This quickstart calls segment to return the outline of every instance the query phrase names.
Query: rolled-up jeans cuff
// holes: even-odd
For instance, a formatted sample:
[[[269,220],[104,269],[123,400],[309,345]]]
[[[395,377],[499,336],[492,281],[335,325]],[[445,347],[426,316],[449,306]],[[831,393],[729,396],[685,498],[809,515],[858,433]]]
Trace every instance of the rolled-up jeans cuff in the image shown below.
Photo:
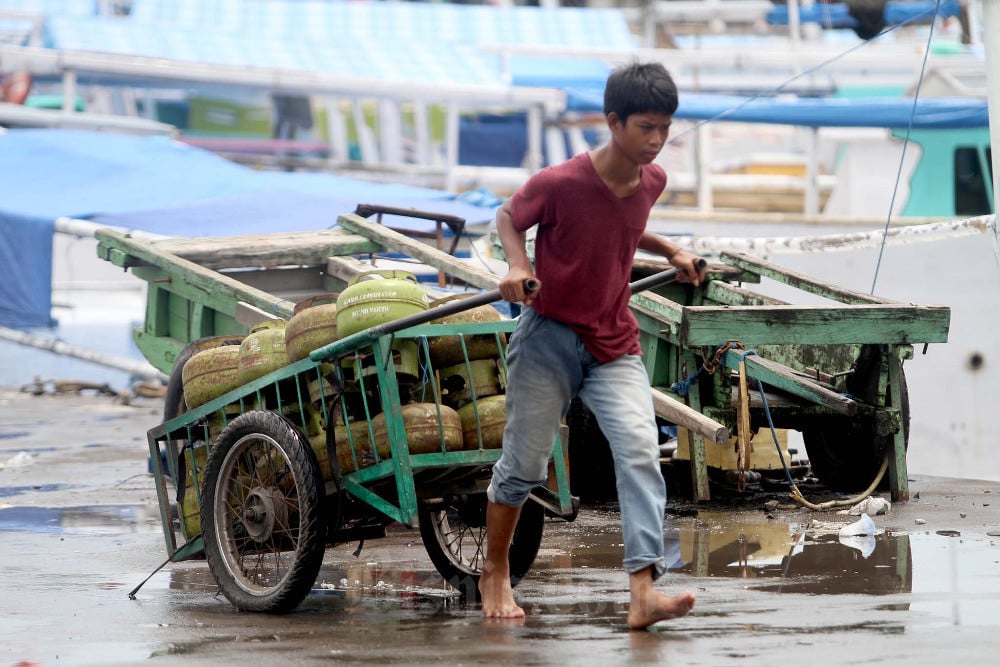
[[[510,494],[498,493],[492,480],[485,491],[488,499],[491,503],[508,506],[515,507],[523,506],[527,501],[531,491],[530,488],[523,493],[523,498],[520,494],[516,498],[511,496]]]
[[[664,575],[667,570],[666,562],[664,558],[638,558],[634,559],[628,559],[623,563],[623,567],[628,574],[634,574],[652,566],[652,579],[655,581]]]

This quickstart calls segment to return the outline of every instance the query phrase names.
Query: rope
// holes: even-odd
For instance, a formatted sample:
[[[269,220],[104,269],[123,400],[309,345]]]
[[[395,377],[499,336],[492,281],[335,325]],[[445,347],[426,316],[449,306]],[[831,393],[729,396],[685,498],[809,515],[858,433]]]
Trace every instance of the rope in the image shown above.
[[[717,346],[711,358],[707,360],[686,378],[674,383],[670,386],[670,390],[674,393],[680,396],[688,396],[690,389],[696,382],[702,371],[712,374],[719,368],[720,364],[724,365],[723,355],[729,348],[736,347],[742,349],[743,345],[737,340],[733,339],[727,341],[721,345]]]
[[[792,479],[788,466],[785,461],[781,449],[761,381],[755,378],[754,379],[758,386],[764,410],[777,452],[787,479],[790,485],[790,498],[795,502],[813,511],[819,511],[844,506],[851,506],[870,496],[880,483],[888,467],[889,453],[887,452],[874,480],[866,490],[856,496],[846,499],[828,501],[823,503],[816,504],[809,501],[804,497]],[[749,349],[742,357],[755,352]]]
[[[687,396],[692,385],[696,383],[703,366],[700,367],[683,380],[673,383],[670,388],[672,392],[680,396]]]
[[[870,294],[874,294],[881,263],[885,246],[885,240],[892,216],[893,207],[897,196],[907,149],[909,142],[921,87],[925,72],[927,61],[931,48],[931,42],[934,32],[935,21],[931,20],[929,32],[928,30],[927,42],[923,56],[922,64],[913,98],[907,129],[903,144],[896,177],[883,232],[883,240],[880,247],[872,283]],[[934,17],[937,13],[941,0],[936,0]]]

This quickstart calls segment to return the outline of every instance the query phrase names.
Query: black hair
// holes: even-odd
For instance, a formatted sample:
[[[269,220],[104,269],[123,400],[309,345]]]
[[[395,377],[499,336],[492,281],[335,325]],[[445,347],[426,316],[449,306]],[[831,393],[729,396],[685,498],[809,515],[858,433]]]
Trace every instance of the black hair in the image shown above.
[[[629,115],[637,113],[661,113],[672,116],[678,107],[678,90],[672,78],[663,65],[659,63],[642,63],[634,61],[614,69],[609,76],[605,88],[603,109],[605,116],[613,112],[624,125]]]

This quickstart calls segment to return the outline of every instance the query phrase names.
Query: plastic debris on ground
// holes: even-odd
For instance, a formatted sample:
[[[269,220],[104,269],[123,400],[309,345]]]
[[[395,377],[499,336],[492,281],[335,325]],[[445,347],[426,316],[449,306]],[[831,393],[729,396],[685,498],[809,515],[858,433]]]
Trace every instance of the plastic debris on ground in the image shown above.
[[[875,496],[869,496],[846,510],[839,511],[838,514],[858,516],[865,514],[872,516],[887,514],[891,511],[891,503],[887,500],[883,498]]]

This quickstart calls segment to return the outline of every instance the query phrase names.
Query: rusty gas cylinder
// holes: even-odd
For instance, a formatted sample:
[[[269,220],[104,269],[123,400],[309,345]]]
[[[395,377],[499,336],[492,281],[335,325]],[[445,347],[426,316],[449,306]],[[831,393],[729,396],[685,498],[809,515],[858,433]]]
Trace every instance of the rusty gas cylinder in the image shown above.
[[[203,443],[186,449],[182,452],[183,464],[185,468],[183,500],[180,514],[182,534],[189,541],[201,533],[200,504],[199,500],[200,488],[203,483],[208,456],[209,449]]]
[[[285,366],[289,364],[289,358],[285,346],[285,328],[287,324],[287,320],[267,320],[254,326],[251,331],[241,343],[238,362],[238,376],[241,384],[245,384]]]
[[[441,336],[433,336],[428,339],[428,348],[431,361],[434,367],[438,369],[471,360],[492,359],[498,358],[501,350],[506,348],[506,334],[501,331],[496,334],[485,334],[464,336],[465,349],[463,350],[463,338],[457,335]],[[493,306],[486,304],[434,320],[433,324],[454,324],[500,322],[503,318]],[[431,301],[432,308],[457,300],[467,298],[472,295],[461,294]]]
[[[284,330],[285,345],[289,359],[292,362],[306,358],[312,351],[337,340],[337,309],[336,302],[340,295],[335,293],[317,295],[297,303],[292,316]]]
[[[468,450],[483,449],[496,449],[501,447],[503,439],[503,433],[506,422],[505,415],[506,395],[498,394],[483,398],[468,403],[457,410],[462,424],[464,448]]]
[[[506,383],[506,378],[497,360],[493,359],[483,359],[457,364],[440,370],[439,374],[442,400],[450,406],[458,408],[472,400],[503,393]]]
[[[212,347],[199,351],[189,358],[182,368],[182,381],[185,403],[189,410],[200,406],[222,395],[239,387],[241,383],[238,371],[240,352],[240,345],[223,344],[218,347]]]

